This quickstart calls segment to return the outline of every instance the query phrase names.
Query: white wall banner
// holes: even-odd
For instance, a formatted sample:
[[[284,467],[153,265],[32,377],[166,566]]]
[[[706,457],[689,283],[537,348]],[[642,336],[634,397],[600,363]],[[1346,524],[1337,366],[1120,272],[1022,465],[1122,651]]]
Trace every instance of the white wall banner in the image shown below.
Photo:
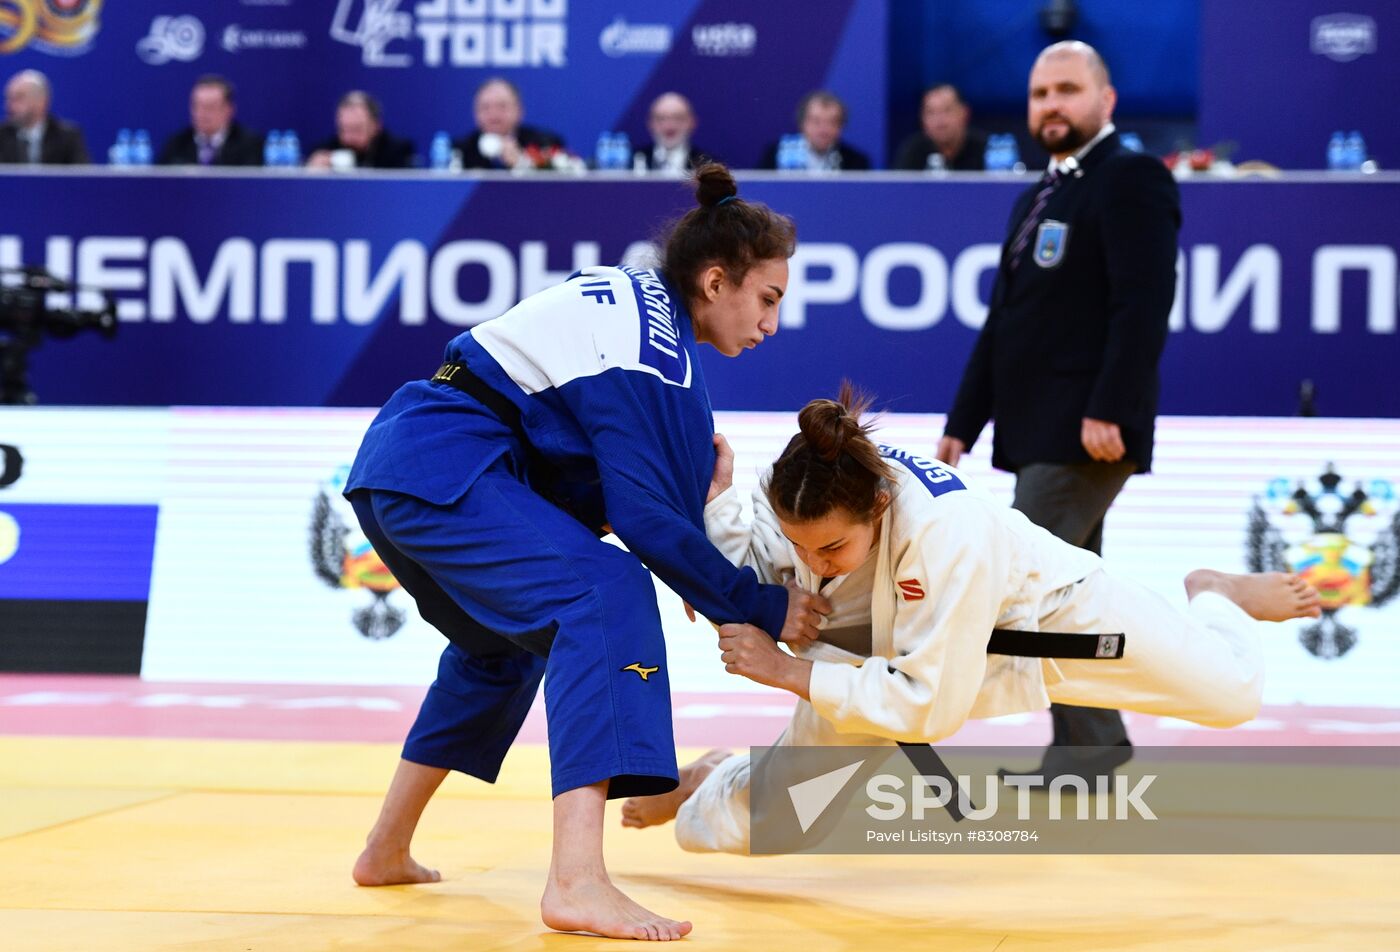
[[[140,670],[146,680],[420,685],[431,681],[444,640],[417,613],[368,548],[339,489],[373,410],[241,409],[97,410],[0,407],[0,443],[19,448],[23,474],[0,492],[0,607],[53,597],[55,613],[72,594],[37,592],[40,556],[88,566],[103,551],[100,529],[51,520],[46,514],[85,505],[134,515],[158,506]],[[1104,552],[1110,570],[1184,601],[1180,579],[1194,567],[1241,571],[1254,567],[1303,571],[1324,594],[1325,618],[1268,627],[1267,704],[1400,707],[1400,499],[1400,420],[1167,418],[1160,421],[1154,474],[1132,479],[1107,520]],[[709,625],[686,621],[678,597],[659,587],[675,691],[736,691],[748,684],[723,672]],[[716,422],[738,452],[736,482],[745,499],[796,427],[790,414],[719,413]],[[930,455],[943,426],[938,415],[889,414],[881,421],[880,440]],[[990,470],[986,438],[963,463],[965,473],[1009,501],[1013,478]],[[143,569],[130,545],[119,555],[129,570],[119,593],[103,595],[103,580],[92,581],[91,597],[138,598]],[[60,548],[30,553],[27,542],[68,531]]]

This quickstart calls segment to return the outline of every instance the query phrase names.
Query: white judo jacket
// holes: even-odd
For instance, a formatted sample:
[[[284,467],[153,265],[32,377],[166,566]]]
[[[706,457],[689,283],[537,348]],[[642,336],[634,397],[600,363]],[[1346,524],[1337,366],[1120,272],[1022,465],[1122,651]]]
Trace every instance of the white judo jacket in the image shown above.
[[[957,469],[883,445],[880,450],[895,472],[891,505],[881,520],[876,548],[873,590],[867,593],[841,590],[842,576],[821,589],[822,580],[798,558],[761,491],[755,493],[753,525],[744,525],[741,502],[733,486],[705,507],[706,531],[712,542],[736,565],[751,565],[763,581],[781,583],[793,579],[803,588],[834,600],[869,597],[873,654],[867,658],[819,641],[799,654],[814,662],[809,693],[815,711],[842,733],[871,734],[905,742],[935,742],[954,733],[967,720],[1047,708],[1046,675],[1057,677],[1053,661],[986,654],[992,628],[1039,631],[1039,621],[1066,601],[1074,584],[1102,568],[1098,556],[1063,542],[981,490],[971,489]]]

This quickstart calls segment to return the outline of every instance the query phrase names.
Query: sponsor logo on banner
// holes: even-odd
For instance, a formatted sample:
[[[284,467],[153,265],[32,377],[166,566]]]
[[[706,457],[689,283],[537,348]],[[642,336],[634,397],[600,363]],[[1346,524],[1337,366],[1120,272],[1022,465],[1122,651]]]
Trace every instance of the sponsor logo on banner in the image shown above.
[[[1377,26],[1374,19],[1364,15],[1344,13],[1315,17],[1311,24],[1311,51],[1337,62],[1350,62],[1366,54],[1374,53],[1377,48]]]
[[[162,65],[171,61],[192,62],[201,56],[204,49],[205,31],[202,22],[196,17],[189,15],[174,16],[162,15],[154,18],[148,35],[137,42],[137,52],[141,59],[150,65]]]
[[[6,0],[0,3],[0,54],[14,53],[27,49],[58,56],[75,56],[87,53],[92,47],[100,26],[97,16],[104,0]]]
[[[418,63],[430,67],[561,68],[567,65],[567,0],[426,0],[413,5],[411,13],[401,0],[338,0],[329,33],[336,41],[360,47],[364,66],[402,69]]]
[[[755,27],[748,23],[725,22],[693,26],[691,35],[694,52],[699,55],[721,57],[751,56],[755,52],[757,41],[757,32]]]
[[[672,28],[663,24],[630,24],[620,15],[600,33],[599,47],[607,56],[618,57],[630,55],[662,55],[668,53],[672,46]]]
[[[221,48],[230,53],[258,50],[295,50],[306,49],[309,39],[304,31],[295,30],[251,29],[234,24],[224,28],[221,39]]]
[[[349,473],[349,466],[343,466],[321,488],[314,502],[309,530],[310,559],[316,575],[332,589],[367,590],[373,599],[369,605],[355,610],[350,619],[359,633],[370,640],[381,640],[391,637],[401,629],[406,619],[406,613],[390,604],[389,597],[401,587],[358,527],[358,523],[341,495]]]
[[[1256,497],[1248,519],[1247,560],[1250,571],[1296,572],[1318,591],[1322,605],[1322,618],[1302,628],[1299,640],[1312,655],[1327,659],[1342,657],[1356,645],[1359,629],[1342,624],[1337,617],[1345,610],[1380,608],[1400,593],[1400,511],[1393,482],[1375,478],[1365,487],[1358,481],[1350,493],[1342,489],[1343,478],[1329,465],[1318,479],[1293,485],[1285,478],[1274,479],[1262,498]]]

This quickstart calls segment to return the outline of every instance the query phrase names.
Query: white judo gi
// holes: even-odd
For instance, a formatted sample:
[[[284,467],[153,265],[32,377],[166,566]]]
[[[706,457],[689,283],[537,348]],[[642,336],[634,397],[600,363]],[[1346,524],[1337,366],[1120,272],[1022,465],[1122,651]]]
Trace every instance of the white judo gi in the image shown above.
[[[981,490],[972,489],[956,469],[888,447],[880,448],[896,474],[874,551],[861,569],[826,583],[799,560],[762,492],[755,493],[753,526],[743,524],[741,502],[732,487],[705,507],[706,534],[732,562],[753,567],[764,582],[796,582],[832,601],[821,640],[799,654],[813,662],[809,702],[800,700],[777,746],[883,746],[897,741],[934,743],[953,734],[966,720],[1043,709],[1053,702],[1175,716],[1213,727],[1231,727],[1256,716],[1262,696],[1263,650],[1256,622],[1225,596],[1199,593],[1184,612],[1147,587],[1108,575],[1099,557],[1062,541]],[[680,808],[676,829],[678,841],[688,851],[749,852],[749,755],[742,752],[721,763]],[[992,628],[1071,633],[1126,633],[1125,656],[1116,660],[1041,659],[986,654]],[[869,627],[869,654],[836,647],[865,625]]]

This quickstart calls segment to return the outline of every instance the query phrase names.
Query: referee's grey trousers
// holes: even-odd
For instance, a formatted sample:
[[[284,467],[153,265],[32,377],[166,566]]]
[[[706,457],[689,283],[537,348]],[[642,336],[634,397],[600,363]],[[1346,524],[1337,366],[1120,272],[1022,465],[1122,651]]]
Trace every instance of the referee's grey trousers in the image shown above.
[[[1036,463],[1023,466],[1017,472],[1013,507],[1059,538],[1076,546],[1101,554],[1104,518],[1112,503],[1136,469],[1136,463],[1126,461],[1117,463],[1052,464]],[[1119,711],[1052,704],[1053,737],[1043,765],[1048,773],[1057,774],[1071,767],[1069,751],[1055,751],[1065,747],[1106,747],[1125,743],[1128,739],[1122,717]]]

